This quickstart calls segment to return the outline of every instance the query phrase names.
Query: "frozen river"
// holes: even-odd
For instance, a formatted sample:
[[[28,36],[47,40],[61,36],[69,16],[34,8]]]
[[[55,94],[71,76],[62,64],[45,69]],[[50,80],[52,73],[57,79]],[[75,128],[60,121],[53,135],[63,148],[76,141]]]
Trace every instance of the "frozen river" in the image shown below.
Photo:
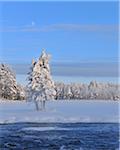
[[[66,101],[60,100],[62,101],[48,101],[46,104],[46,110],[41,112],[41,111],[37,112],[35,109],[35,105],[31,102],[19,101],[0,101],[0,150],[22,150],[26,149],[31,150],[74,150],[118,150],[119,142],[119,101],[102,101],[104,100],[97,101],[83,100],[77,101],[79,100]]]
[[[16,150],[22,150],[26,149],[31,150],[118,150],[119,146],[119,139],[118,124],[116,123],[16,123],[12,124],[8,124],[0,125],[1,134],[0,135],[0,146],[1,150],[11,150],[9,149]]]

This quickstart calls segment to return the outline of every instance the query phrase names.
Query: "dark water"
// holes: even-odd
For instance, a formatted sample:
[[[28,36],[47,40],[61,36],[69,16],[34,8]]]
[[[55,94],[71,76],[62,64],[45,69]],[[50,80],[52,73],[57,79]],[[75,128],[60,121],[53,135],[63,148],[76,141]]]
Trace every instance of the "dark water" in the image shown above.
[[[114,123],[109,124],[105,123],[106,124],[100,123],[18,123],[14,124],[8,124],[0,125],[0,150],[117,150],[119,146],[119,125]]]

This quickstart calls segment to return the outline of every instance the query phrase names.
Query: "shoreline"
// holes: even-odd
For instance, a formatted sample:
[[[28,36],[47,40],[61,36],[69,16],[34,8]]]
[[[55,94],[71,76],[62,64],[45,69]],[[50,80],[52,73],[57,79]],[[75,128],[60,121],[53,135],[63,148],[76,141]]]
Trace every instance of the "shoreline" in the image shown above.
[[[68,101],[66,102],[75,101],[75,102],[78,101],[76,102],[80,101],[79,102],[83,101],[94,102],[120,102],[120,100],[116,100],[110,99],[112,100],[108,99],[109,100],[105,99],[69,99],[71,100],[66,99],[62,100],[64,99],[60,99],[56,100],[46,100],[46,102],[50,102],[49,101],[53,102],[57,102],[58,100],[58,102],[62,101],[60,102],[65,101],[65,102]],[[14,100],[4,99],[0,99],[0,103],[5,102],[24,102],[29,103],[29,101],[25,100]],[[34,102],[34,101],[33,100],[33,102]]]

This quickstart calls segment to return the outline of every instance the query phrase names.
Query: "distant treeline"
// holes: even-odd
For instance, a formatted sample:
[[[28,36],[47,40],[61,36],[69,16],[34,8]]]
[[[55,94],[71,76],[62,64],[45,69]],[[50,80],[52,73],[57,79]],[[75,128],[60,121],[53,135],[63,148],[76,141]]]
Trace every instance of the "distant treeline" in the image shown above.
[[[56,99],[66,99],[64,100],[70,99],[68,100],[73,99],[84,99],[89,100],[90,98],[90,100],[94,99],[101,100],[99,99],[104,100],[120,100],[120,85],[118,85],[110,83],[99,83],[95,81],[91,81],[89,84],[75,83],[67,84],[61,83],[57,83],[55,84],[56,90],[57,91],[56,94]]]

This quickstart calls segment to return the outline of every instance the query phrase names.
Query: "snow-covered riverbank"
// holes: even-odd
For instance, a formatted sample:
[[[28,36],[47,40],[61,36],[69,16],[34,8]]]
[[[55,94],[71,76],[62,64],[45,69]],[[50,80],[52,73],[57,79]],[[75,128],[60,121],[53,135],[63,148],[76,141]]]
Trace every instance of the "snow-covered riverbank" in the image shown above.
[[[119,102],[117,101],[92,101],[86,100],[76,101],[78,100],[70,101],[66,101],[60,100],[62,101],[48,101],[46,104],[46,111],[42,112],[38,112],[35,110],[35,106],[34,103],[22,101],[0,101],[0,123],[4,123],[23,122],[117,122],[120,120],[118,119],[119,113]]]

